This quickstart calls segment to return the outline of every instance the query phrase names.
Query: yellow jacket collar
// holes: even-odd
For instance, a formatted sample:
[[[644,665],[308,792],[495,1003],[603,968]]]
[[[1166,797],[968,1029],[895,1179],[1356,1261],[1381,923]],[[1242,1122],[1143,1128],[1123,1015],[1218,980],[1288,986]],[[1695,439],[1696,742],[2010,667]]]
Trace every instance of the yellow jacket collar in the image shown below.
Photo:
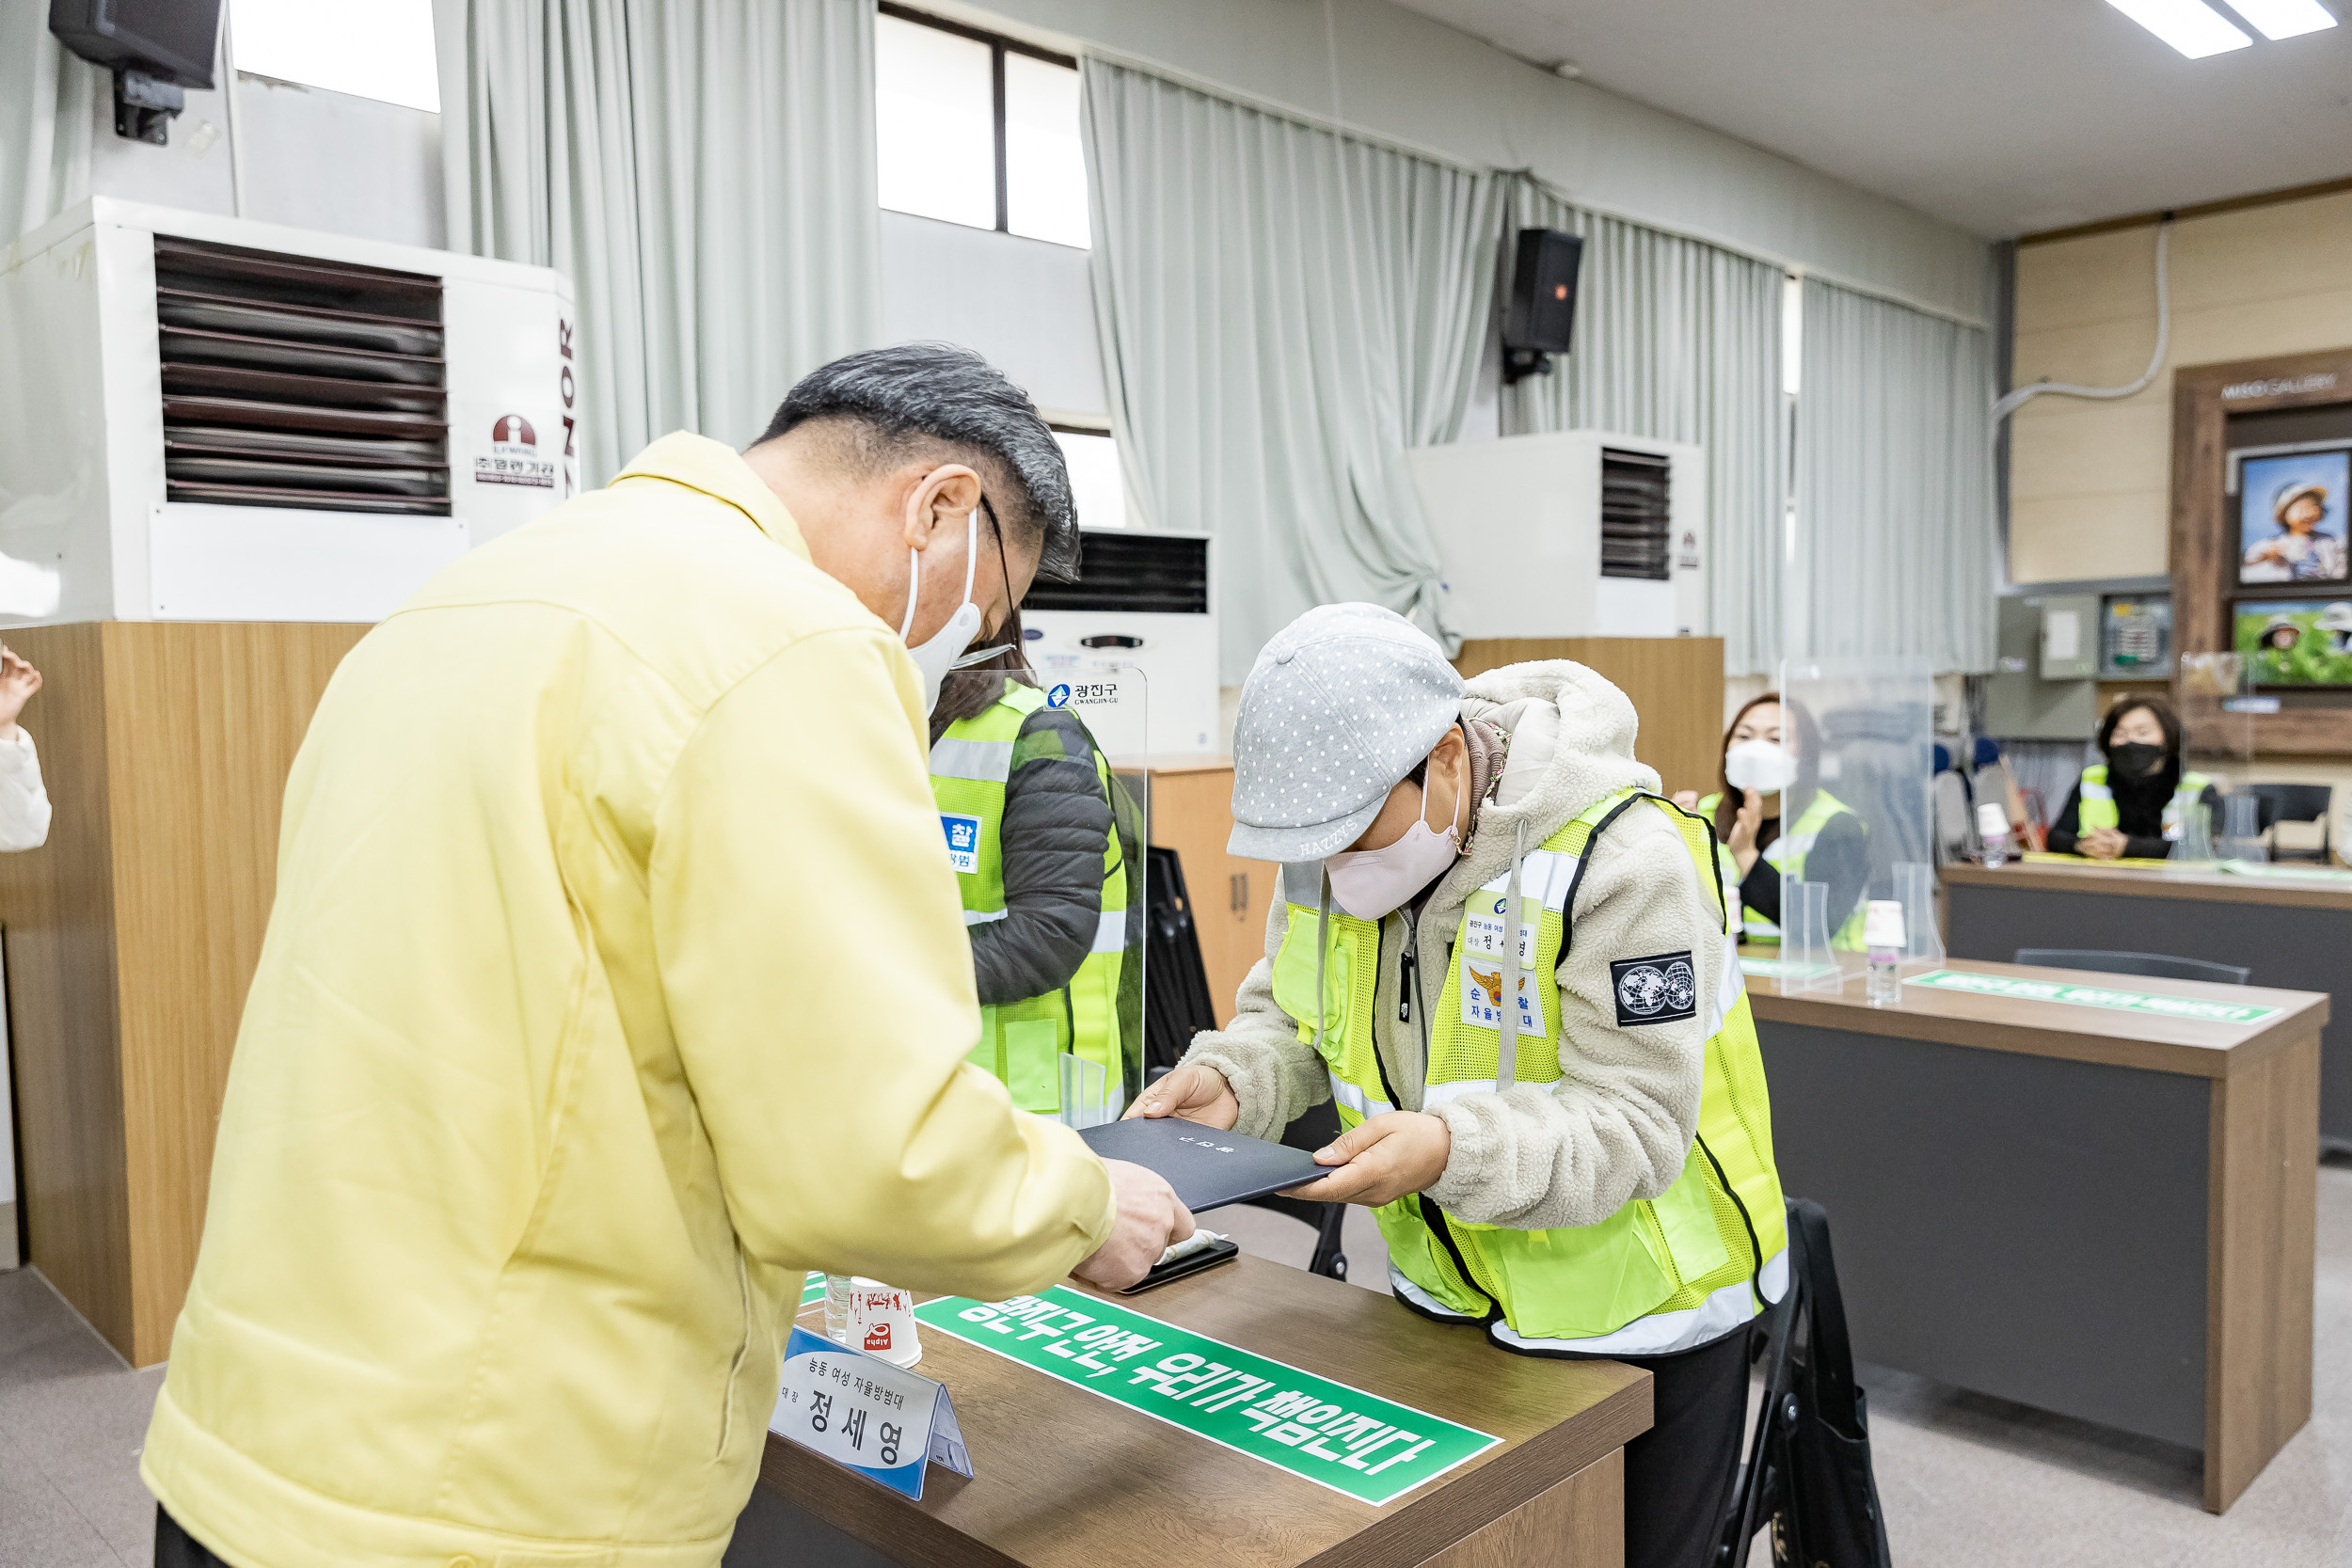
[[[718,441],[689,432],[676,432],[651,442],[612,481],[614,485],[636,480],[660,480],[693,489],[737,508],[774,542],[807,561],[811,556],[800,530],[783,502],[734,450]]]

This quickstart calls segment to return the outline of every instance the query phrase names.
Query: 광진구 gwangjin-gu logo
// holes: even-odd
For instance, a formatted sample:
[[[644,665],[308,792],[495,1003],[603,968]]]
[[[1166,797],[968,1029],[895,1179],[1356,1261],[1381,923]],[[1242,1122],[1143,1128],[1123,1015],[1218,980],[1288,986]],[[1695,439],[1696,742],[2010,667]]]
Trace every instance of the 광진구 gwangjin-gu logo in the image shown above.
[[[1691,952],[1685,951],[1613,962],[1611,966],[1618,1027],[1625,1027],[1681,1021],[1695,1017],[1696,985]]]
[[[491,454],[474,458],[475,483],[552,488],[555,483],[555,463],[540,459],[535,431],[525,417],[511,413],[501,416],[493,424]]]

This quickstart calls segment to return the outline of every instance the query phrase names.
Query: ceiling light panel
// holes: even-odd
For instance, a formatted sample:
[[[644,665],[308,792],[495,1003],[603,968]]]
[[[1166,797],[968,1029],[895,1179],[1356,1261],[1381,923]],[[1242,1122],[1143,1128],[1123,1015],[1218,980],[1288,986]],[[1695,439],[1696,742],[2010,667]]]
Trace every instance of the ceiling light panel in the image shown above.
[[[2195,59],[2251,45],[2251,38],[2201,0],[2107,0],[2108,4],[2140,24],[2186,57]]]
[[[2231,7],[2270,40],[2277,40],[2333,27],[2339,20],[2315,0],[2230,0]]]

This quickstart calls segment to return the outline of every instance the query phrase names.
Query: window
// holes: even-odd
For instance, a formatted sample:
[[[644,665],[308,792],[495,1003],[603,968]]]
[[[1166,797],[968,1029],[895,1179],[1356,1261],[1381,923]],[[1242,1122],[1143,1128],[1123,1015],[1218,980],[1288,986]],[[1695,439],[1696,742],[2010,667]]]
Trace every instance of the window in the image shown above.
[[[1064,451],[1079,521],[1083,527],[1092,529],[1119,529],[1128,526],[1123,474],[1114,437],[1104,433],[1056,427],[1056,437]]]
[[[1073,61],[1008,39],[884,4],[876,22],[877,147],[880,204],[887,209],[1085,248],[1089,243],[1085,171],[1079,134],[1079,75]]]
[[[230,0],[230,44],[237,71],[437,113],[439,106],[431,0]]]

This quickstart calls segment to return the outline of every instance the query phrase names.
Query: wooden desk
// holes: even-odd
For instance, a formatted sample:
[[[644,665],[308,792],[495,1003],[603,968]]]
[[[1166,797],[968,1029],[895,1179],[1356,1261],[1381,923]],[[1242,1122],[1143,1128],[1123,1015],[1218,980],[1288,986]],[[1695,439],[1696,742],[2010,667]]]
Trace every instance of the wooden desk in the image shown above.
[[[2202,1450],[2206,1509],[2224,1511],[2312,1414],[2319,1036],[2330,1011],[2327,996],[1955,960],[1947,967],[2280,1008],[2279,1015],[2250,1026],[2195,1022],[2076,1005],[1979,996],[1907,985],[1898,1006],[1869,1007],[1858,971],[1836,991],[1787,996],[1773,980],[1747,980],[1772,1089],[1777,1157],[1785,1188],[1828,1210],[1856,1354],[1870,1361]]]
[[[977,1474],[968,1482],[934,1467],[919,1505],[771,1434],[759,1484],[726,1559],[729,1567],[896,1562],[914,1568],[1093,1568],[1143,1561],[1221,1564],[1221,1568],[1411,1568],[1620,1565],[1623,1559],[1623,1445],[1651,1425],[1649,1374],[1609,1361],[1547,1361],[1496,1351],[1476,1329],[1423,1321],[1386,1296],[1245,1256],[1232,1263],[1123,1303],[1133,1308],[1502,1437],[1497,1448],[1389,1504],[1375,1508],[939,1333],[925,1333],[922,1371],[949,1386]]]
[[[1993,871],[1974,866],[1948,866],[1944,871],[1949,951],[1956,957],[2007,961],[2021,947],[2122,949],[2203,958],[2249,968],[2254,983],[2328,992],[2334,1006],[2323,1036],[2319,1132],[2325,1146],[2352,1149],[2352,884],[2084,863],[2015,863]]]

